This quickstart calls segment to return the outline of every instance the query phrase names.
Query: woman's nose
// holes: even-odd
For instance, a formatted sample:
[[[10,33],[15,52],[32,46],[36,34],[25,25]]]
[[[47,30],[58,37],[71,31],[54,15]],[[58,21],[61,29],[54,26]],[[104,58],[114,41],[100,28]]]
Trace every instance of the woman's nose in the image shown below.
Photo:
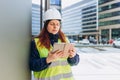
[[[54,25],[54,28],[58,27],[58,25]]]

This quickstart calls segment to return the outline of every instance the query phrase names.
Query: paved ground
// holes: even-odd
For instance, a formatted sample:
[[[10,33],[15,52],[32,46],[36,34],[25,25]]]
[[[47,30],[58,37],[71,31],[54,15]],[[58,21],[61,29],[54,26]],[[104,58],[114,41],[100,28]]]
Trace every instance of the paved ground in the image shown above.
[[[120,53],[97,53],[99,54],[93,53],[88,54],[84,53],[79,53],[80,55],[81,60],[79,64],[76,66],[72,67],[74,76],[75,78],[75,80],[120,80]]]
[[[77,47],[77,52],[80,53],[120,53],[120,48],[106,47]]]

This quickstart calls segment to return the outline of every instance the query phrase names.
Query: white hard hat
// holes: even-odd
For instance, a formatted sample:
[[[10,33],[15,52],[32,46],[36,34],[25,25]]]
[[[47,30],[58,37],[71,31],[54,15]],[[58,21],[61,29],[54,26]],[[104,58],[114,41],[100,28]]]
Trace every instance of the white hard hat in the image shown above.
[[[50,8],[52,9],[48,9],[44,14],[43,22],[44,21],[53,19],[57,19],[61,20],[61,16],[60,12],[56,9],[54,8]]]

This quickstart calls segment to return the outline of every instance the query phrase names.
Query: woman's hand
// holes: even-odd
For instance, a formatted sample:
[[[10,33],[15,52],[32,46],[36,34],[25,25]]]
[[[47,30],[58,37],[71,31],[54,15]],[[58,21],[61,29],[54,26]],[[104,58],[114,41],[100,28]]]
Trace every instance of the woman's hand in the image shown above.
[[[73,58],[76,54],[76,51],[74,46],[72,45],[69,50],[69,58]]]
[[[62,57],[63,55],[63,51],[57,50],[53,52],[49,52],[48,54],[48,58],[47,56],[46,62],[49,63],[54,61]]]

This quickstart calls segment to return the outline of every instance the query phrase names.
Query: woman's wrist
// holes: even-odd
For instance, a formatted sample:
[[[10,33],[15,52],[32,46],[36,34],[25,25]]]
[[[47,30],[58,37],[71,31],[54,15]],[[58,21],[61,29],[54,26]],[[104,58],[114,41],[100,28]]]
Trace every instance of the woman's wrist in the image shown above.
[[[76,54],[72,54],[74,55],[69,55],[69,58],[73,58]]]
[[[46,63],[48,63],[48,64],[52,62],[48,59],[48,56],[46,59]]]

